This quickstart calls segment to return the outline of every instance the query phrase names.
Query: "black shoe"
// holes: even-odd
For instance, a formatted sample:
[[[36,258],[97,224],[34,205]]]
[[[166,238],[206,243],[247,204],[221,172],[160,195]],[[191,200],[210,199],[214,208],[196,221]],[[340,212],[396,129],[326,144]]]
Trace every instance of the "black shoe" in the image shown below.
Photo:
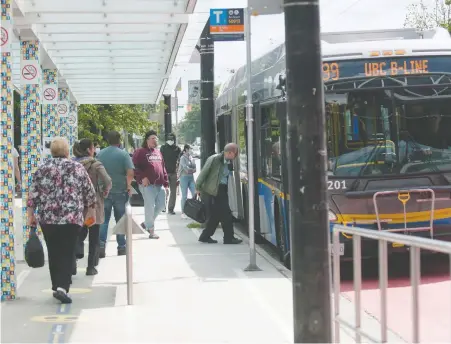
[[[205,243],[212,244],[218,243],[218,241],[213,239],[210,237],[208,238],[199,238],[199,242]]]
[[[144,221],[142,224],[141,222],[141,226],[145,231],[146,229],[146,227]]]
[[[171,215],[176,215],[176,213],[172,210],[171,210],[167,213]]]
[[[126,255],[126,249],[125,247],[123,248],[119,248],[117,251],[117,255],[120,256]]]
[[[86,275],[89,276],[97,275],[98,273],[97,269],[94,267],[88,267],[86,270]]]
[[[106,249],[105,247],[101,247],[99,250],[99,258],[102,259],[106,257]]]
[[[162,212],[165,213],[166,211],[166,209],[163,209]]]
[[[53,297],[60,301],[60,302],[64,304],[68,304],[72,303],[72,299],[66,293],[61,290],[58,290],[53,292]]]
[[[233,238],[229,240],[224,240],[224,244],[240,244],[244,241],[243,240],[235,238]]]

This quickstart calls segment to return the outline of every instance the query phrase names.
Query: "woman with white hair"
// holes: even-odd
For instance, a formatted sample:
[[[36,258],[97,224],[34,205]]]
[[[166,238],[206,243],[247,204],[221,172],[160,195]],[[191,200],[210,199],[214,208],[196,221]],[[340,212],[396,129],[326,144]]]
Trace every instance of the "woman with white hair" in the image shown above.
[[[39,224],[43,232],[48,252],[49,267],[54,297],[63,303],[71,303],[72,301],[68,294],[72,280],[72,271],[77,239],[80,230],[84,223],[84,215],[89,208],[94,208],[96,204],[96,193],[88,174],[83,166],[79,163],[69,159],[69,144],[65,138],[55,138],[52,142],[50,148],[52,157],[39,166],[33,176],[27,203],[28,225],[34,227]]]

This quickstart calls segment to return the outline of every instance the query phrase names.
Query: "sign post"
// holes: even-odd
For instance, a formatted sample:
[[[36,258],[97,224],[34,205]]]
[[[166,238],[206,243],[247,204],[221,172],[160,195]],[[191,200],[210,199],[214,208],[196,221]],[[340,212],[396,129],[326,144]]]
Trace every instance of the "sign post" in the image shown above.
[[[251,9],[237,8],[235,9],[210,9],[210,31],[214,41],[241,41],[245,39],[246,43],[246,87],[247,91],[246,110],[247,133],[248,139],[247,141],[248,149],[251,153],[247,153],[248,161],[248,179],[249,191],[248,222],[249,248],[250,260],[249,264],[244,271],[261,271],[256,262],[255,233],[255,215],[254,211],[255,197],[255,183],[253,153],[253,135],[254,131],[253,127],[254,121],[253,117],[252,88],[252,74],[251,67],[252,63],[251,48]]]
[[[284,0],[285,20],[287,86],[287,148],[291,155],[287,161],[290,202],[291,266],[293,286],[294,343],[332,343],[330,263],[329,245],[330,241],[327,196],[327,179],[326,170],[327,154],[325,132],[324,93],[323,89],[319,7],[319,1]]]

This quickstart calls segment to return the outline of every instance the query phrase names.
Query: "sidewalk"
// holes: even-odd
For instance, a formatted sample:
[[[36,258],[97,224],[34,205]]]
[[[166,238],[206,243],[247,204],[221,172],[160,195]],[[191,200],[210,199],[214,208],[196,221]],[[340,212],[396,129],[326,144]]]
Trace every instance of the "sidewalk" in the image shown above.
[[[81,263],[71,291],[74,304],[62,306],[53,299],[49,290],[49,276],[47,268],[31,270],[27,267],[18,266],[18,270],[29,271],[18,287],[19,300],[2,304],[2,343],[21,342],[38,342],[69,343],[92,342],[110,343],[145,342],[245,342],[291,343],[293,334],[291,274],[280,264],[259,249],[258,264],[263,271],[248,273],[243,271],[249,260],[247,245],[222,245],[222,230],[217,230],[216,237],[220,243],[215,245],[201,244],[197,241],[200,230],[187,228],[188,221],[182,220],[179,215],[171,216],[164,214],[157,219],[156,227],[161,240],[149,240],[146,235],[134,235],[133,240],[134,280],[134,306],[127,306],[126,291],[125,256],[117,257],[115,239],[111,238],[107,250],[107,257],[101,260],[98,276],[92,277],[85,276]],[[379,339],[379,322],[369,315],[364,314],[363,329]],[[354,305],[347,299],[341,298],[341,313],[353,323]],[[139,223],[143,220],[143,208],[133,208],[135,220]],[[341,343],[355,342],[344,329],[341,336]],[[390,332],[389,342],[402,342],[399,337]]]

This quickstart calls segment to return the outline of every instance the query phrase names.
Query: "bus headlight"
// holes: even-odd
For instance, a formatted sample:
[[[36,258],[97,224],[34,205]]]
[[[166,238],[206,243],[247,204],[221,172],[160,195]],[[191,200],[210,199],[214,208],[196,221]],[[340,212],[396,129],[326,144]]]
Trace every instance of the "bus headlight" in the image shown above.
[[[337,219],[337,218],[336,214],[332,211],[330,209],[328,213],[329,221],[336,221]]]

